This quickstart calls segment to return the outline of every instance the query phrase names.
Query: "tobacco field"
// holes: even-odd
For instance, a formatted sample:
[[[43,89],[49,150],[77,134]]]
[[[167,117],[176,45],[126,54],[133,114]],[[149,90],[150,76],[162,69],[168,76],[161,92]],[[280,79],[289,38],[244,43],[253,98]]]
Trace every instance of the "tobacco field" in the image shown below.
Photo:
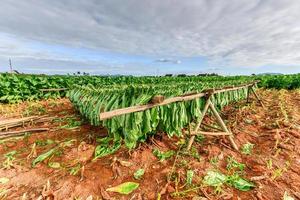
[[[2,73],[0,79],[0,199],[166,199],[295,199],[300,198],[299,150],[300,138],[300,75],[206,76],[163,77],[103,76],[88,76],[58,75],[52,76]],[[238,151],[233,148],[227,136],[215,120],[213,110],[204,115],[208,94],[209,98],[237,143]],[[191,130],[197,130],[197,123],[203,119],[200,130],[209,134],[192,135]],[[162,104],[171,99],[183,99],[201,93],[206,94],[199,97]],[[257,93],[250,95],[250,87],[242,87],[253,82],[253,88]],[[190,150],[188,146],[191,136],[194,140]],[[132,108],[142,110],[135,112],[127,112]],[[111,117],[101,118],[111,113]],[[160,100],[154,103],[156,96]]]

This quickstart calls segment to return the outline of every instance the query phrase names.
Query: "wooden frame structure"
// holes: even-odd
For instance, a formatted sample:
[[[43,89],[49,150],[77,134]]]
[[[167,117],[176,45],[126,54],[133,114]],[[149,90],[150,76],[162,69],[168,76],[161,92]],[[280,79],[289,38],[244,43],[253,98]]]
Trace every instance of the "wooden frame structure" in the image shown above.
[[[251,93],[253,93],[255,97],[264,108],[264,104],[255,91],[254,88],[259,81],[249,83],[238,86],[229,87],[218,89],[214,89],[206,90],[200,93],[187,94],[180,96],[165,99],[161,102],[155,103],[149,103],[145,105],[139,105],[125,108],[117,109],[111,111],[100,113],[100,120],[105,120],[114,117],[122,115],[147,110],[156,107],[166,105],[172,103],[193,100],[199,98],[206,97],[206,103],[202,112],[202,114],[194,130],[190,134],[190,138],[187,149],[189,150],[194,142],[195,136],[200,134],[204,135],[223,136],[228,136],[230,142],[233,148],[238,151],[238,147],[235,142],[233,134],[229,131],[225,123],[222,119],[215,107],[211,101],[210,98],[215,94],[231,91],[240,90],[238,89],[248,88],[247,97],[247,102],[249,102]],[[201,125],[205,125],[206,124],[202,124],[202,122],[209,109],[210,109],[217,122],[220,127],[221,132],[207,132],[199,131]]]
[[[257,83],[259,81],[255,81],[250,83],[238,86],[232,87],[228,87],[220,89],[207,90],[201,93],[185,94],[185,95],[169,98],[159,103],[153,104],[155,103],[149,103],[144,105],[140,105],[128,107],[126,108],[116,109],[111,111],[100,113],[100,120],[102,120],[109,119],[113,117],[131,113],[138,112],[150,109],[156,107],[166,105],[172,103],[186,101],[188,101],[207,96],[208,93],[212,91],[214,95],[215,94],[231,91],[237,90],[249,87],[254,87]]]

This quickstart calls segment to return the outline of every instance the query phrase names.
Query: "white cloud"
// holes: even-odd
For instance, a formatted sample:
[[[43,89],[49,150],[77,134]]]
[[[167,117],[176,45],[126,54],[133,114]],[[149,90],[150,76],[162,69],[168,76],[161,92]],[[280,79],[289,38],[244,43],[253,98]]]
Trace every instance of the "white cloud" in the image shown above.
[[[94,0],[79,0],[75,1],[69,0],[56,1],[46,0],[30,0],[24,1],[2,0],[0,10],[0,32],[15,35],[16,37],[56,44],[63,44],[76,47],[103,49],[122,53],[135,54],[156,55],[161,57],[184,56],[207,56],[211,65],[236,66],[292,65],[300,65],[300,0],[294,0],[170,0],[104,0],[100,1]],[[37,55],[29,48],[22,48],[22,43],[15,44],[0,39],[0,53],[4,54],[11,51],[20,56]],[[44,58],[50,55],[46,52],[42,52],[40,56]]]

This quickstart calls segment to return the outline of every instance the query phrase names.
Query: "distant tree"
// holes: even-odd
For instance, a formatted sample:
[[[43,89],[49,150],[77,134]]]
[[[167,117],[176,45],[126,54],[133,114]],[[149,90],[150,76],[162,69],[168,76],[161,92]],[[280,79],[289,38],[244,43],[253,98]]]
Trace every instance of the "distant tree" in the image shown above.
[[[221,76],[215,73],[201,73],[196,76]]]
[[[186,77],[188,75],[184,74],[178,74],[177,77]]]
[[[172,74],[167,74],[164,76],[168,77],[172,77],[174,75]]]

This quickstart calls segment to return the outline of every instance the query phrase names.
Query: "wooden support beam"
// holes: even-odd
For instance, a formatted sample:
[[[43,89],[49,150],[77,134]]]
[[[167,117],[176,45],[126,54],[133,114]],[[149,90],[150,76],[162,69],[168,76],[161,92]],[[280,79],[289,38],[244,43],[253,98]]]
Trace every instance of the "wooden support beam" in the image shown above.
[[[224,132],[226,132],[230,133],[230,132],[227,128],[224,122],[218,113],[211,101],[208,98],[209,104],[213,114],[217,120],[218,124],[220,125]],[[234,141],[232,133],[230,136],[229,134],[229,138],[230,142],[234,149],[238,151],[238,148],[235,142]]]
[[[167,105],[167,104],[184,101],[188,101],[191,100],[205,96],[205,94],[203,93],[197,93],[199,94],[195,94],[187,96],[180,96],[167,99],[160,103],[154,104],[150,103],[150,104],[134,106],[125,108],[118,109],[106,112],[100,113],[100,120],[110,119],[111,118],[117,116],[131,113],[136,112],[138,112],[153,108],[159,106]]]
[[[68,88],[51,88],[47,89],[40,89],[40,91],[45,92],[57,91],[61,91],[68,90]]]
[[[191,134],[194,135],[203,135],[218,136],[224,136],[222,135],[227,136],[232,135],[232,133],[230,132],[209,132],[199,131],[196,133]]]
[[[5,129],[6,130],[8,130],[10,128],[25,125],[25,123],[29,123],[36,122],[38,120],[43,119],[48,115],[45,115],[41,116],[34,116],[21,118],[15,119],[8,119],[0,120],[0,132]]]
[[[206,101],[206,103],[202,112],[202,114],[196,126],[194,131],[190,134],[192,135],[189,141],[187,148],[187,150],[191,150],[190,149],[194,141],[195,137],[196,136],[192,134],[197,133],[198,130],[208,110],[209,106],[209,101]],[[208,99],[210,98],[209,96]]]
[[[250,95],[251,89],[249,89],[253,87],[254,86],[249,86],[247,92],[247,99],[246,103],[249,103],[250,101]]]
[[[31,129],[26,129],[15,131],[9,131],[0,133],[0,139],[2,139],[10,137],[14,137],[24,135],[25,133],[32,132],[41,132],[48,131],[51,129],[47,128],[35,128]]]
[[[109,119],[113,117],[131,113],[136,112],[138,112],[153,108],[159,106],[167,105],[168,104],[177,102],[188,101],[206,96],[210,93],[215,94],[242,89],[242,88],[246,88],[253,85],[256,82],[252,82],[252,83],[247,84],[230,88],[220,89],[212,89],[211,88],[212,92],[205,92],[187,95],[186,94],[181,96],[174,97],[166,99],[163,102],[155,104],[151,103],[144,105],[140,105],[124,108],[116,109],[111,111],[100,113],[100,120],[102,120]]]
[[[251,87],[250,90],[252,90],[253,93],[256,98],[259,102],[264,109],[265,107],[262,101],[257,94],[255,90]]]
[[[221,131],[222,133],[223,130],[217,127],[212,126],[205,123],[202,123],[201,125],[207,128],[213,129],[219,131]]]
[[[195,138],[195,135],[203,134],[204,135],[215,135],[213,136],[227,135],[229,138],[229,140],[233,148],[238,151],[238,148],[234,140],[233,135],[227,128],[224,122],[217,111],[210,99],[210,97],[208,97],[206,101],[205,107],[204,107],[202,115],[198,123],[195,128],[195,130],[191,133],[191,137],[188,144],[187,149],[188,150],[190,150]],[[210,108],[212,112],[214,117],[215,117],[217,122],[221,128],[223,132],[206,132],[198,131],[206,114],[209,108]]]

